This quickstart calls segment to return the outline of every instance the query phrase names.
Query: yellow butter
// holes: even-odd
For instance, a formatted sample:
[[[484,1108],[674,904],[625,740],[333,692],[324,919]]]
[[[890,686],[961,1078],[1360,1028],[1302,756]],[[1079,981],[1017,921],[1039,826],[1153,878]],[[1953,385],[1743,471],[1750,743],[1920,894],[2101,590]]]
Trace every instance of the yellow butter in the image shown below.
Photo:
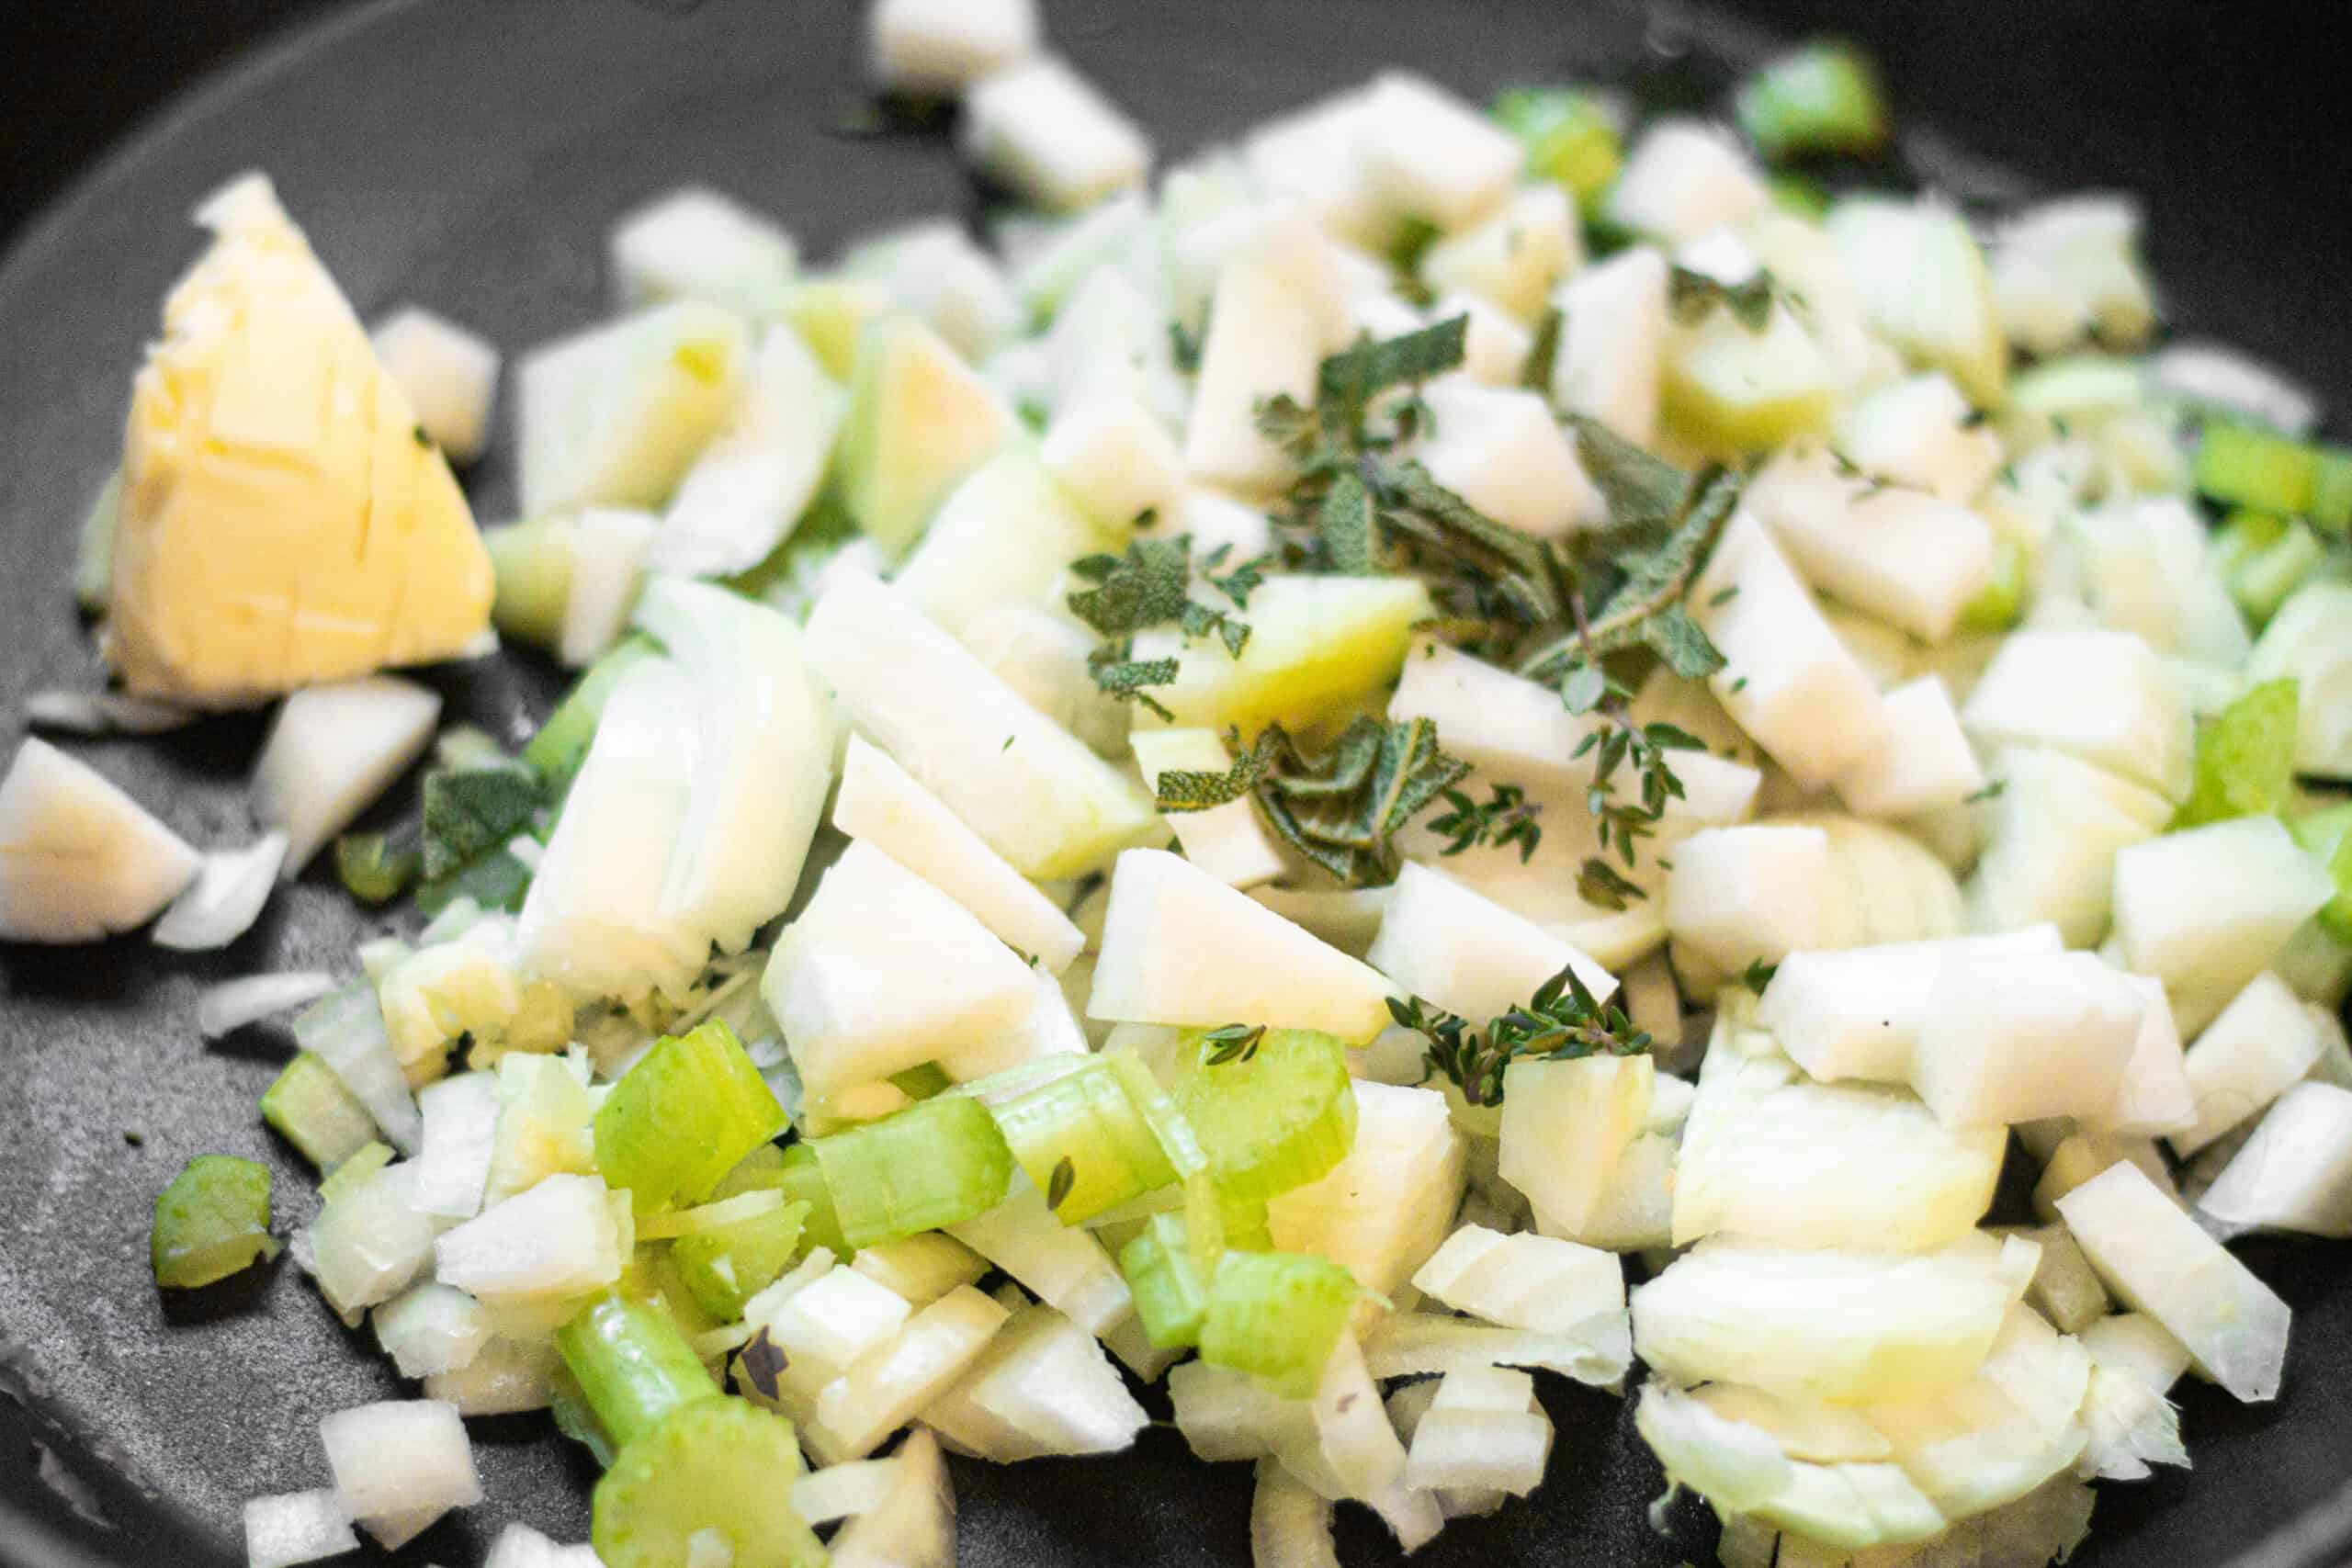
[[[421,436],[415,412],[379,359],[352,308],[279,204],[266,176],[247,175],[213,196],[196,215],[216,238],[164,303],[164,334],[133,383],[113,565],[107,655],[131,691],[198,705],[231,706],[301,686],[456,655],[487,629],[493,575],[466,500],[440,452]]]

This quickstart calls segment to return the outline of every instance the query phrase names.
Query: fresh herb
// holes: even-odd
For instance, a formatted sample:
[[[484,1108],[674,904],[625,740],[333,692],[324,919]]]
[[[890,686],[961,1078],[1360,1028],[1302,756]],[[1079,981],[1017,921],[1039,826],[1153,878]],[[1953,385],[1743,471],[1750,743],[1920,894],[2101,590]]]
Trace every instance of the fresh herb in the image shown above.
[[[1175,657],[1139,660],[1132,658],[1132,637],[1100,645],[1088,655],[1088,671],[1099,692],[1115,701],[1136,702],[1148,708],[1164,721],[1173,722],[1174,713],[1146,692],[1147,687],[1172,684],[1179,676],[1180,662]]]
[[[423,425],[419,423],[413,426],[413,438],[416,446],[422,448],[431,449],[433,442]]]
[[[1737,583],[1724,588],[1711,596],[1707,602],[1709,608],[1719,608],[1731,603],[1737,597],[1739,591]]]
[[[537,773],[522,761],[503,758],[484,765],[435,769],[424,781],[422,873],[429,881],[444,878],[527,829],[543,799]]]
[[[1351,886],[1381,886],[1394,880],[1401,857],[1394,840],[1417,816],[1453,789],[1471,772],[1469,764],[1441,750],[1435,724],[1423,718],[1385,722],[1365,716],[1353,721],[1325,753],[1308,755],[1279,724],[1270,724],[1224,773],[1174,769],[1159,774],[1154,785],[1159,809],[1167,812],[1206,810],[1250,795],[1276,834],[1302,855]]]
[[[1767,963],[1759,957],[1751,961],[1740,976],[1740,984],[1749,991],[1759,996],[1771,983],[1777,973],[1778,964]]]
[[[1205,1058],[1205,1065],[1215,1066],[1236,1061],[1246,1062],[1253,1059],[1266,1032],[1266,1026],[1232,1023],[1209,1031],[1201,1036],[1201,1043],[1215,1046]]]
[[[1668,288],[1668,309],[1676,322],[1687,327],[1698,326],[1716,308],[1725,309],[1741,326],[1750,333],[1761,333],[1768,325],[1777,289],[1770,272],[1760,270],[1741,284],[1730,285],[1705,274],[1676,265],[1670,271]]]
[[[1001,746],[1001,751],[1009,751],[1014,741],[1015,737],[1009,734]]]
[[[1202,352],[1206,333],[1206,323],[1198,334],[1188,332],[1182,321],[1171,319],[1168,323],[1168,335],[1171,360],[1176,369],[1186,374],[1197,374],[1201,366]]]
[[[1600,1055],[1629,1056],[1650,1051],[1652,1037],[1634,1028],[1622,1008],[1601,1004],[1570,966],[1547,980],[1524,1007],[1511,1009],[1478,1031],[1462,1018],[1418,998],[1387,1000],[1389,1013],[1397,1025],[1425,1036],[1427,1071],[1453,1082],[1472,1105],[1495,1105],[1503,1101],[1505,1071],[1516,1060],[1572,1060]]]
[[[1216,571],[1231,547],[1220,546],[1204,562],[1204,577],[1211,586],[1232,601],[1238,608],[1247,610],[1250,594],[1263,583],[1270,570],[1278,563],[1272,554],[1254,557],[1220,576]]]
[[[763,1325],[741,1348],[737,1360],[737,1374],[741,1382],[763,1398],[772,1403],[780,1397],[779,1379],[789,1365],[788,1356],[774,1341],[767,1327]]]
[[[1531,859],[1541,840],[1543,829],[1538,821],[1543,803],[1526,800],[1523,789],[1516,784],[1499,784],[1492,785],[1492,799],[1484,805],[1475,804],[1468,795],[1457,789],[1445,790],[1442,798],[1453,809],[1429,821],[1430,829],[1451,840],[1439,853],[1452,857],[1480,845],[1503,848],[1517,844],[1522,865]]]
[[[1070,594],[1066,602],[1072,613],[1105,637],[1122,637],[1176,618],[1184,607],[1190,573],[1189,538],[1139,538],[1130,543],[1123,558],[1098,553],[1071,562],[1070,571],[1094,587]]]
[[[1561,309],[1555,305],[1547,309],[1539,321],[1519,375],[1519,384],[1522,389],[1548,392],[1555,376],[1558,354],[1565,336],[1566,318]]]
[[[1057,1161],[1050,1173],[1046,1198],[1048,1210],[1057,1210],[1073,1190],[1076,1175],[1071,1157],[1065,1156]]]
[[[1973,805],[1988,802],[1999,798],[2006,789],[2006,779],[1996,779],[1975,791],[1963,796],[1962,804]]]

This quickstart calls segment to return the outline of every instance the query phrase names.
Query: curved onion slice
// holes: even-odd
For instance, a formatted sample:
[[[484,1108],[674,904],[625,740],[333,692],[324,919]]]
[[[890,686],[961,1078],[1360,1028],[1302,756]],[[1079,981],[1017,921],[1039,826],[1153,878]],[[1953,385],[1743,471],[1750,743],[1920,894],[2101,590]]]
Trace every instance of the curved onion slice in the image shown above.
[[[301,971],[249,976],[210,987],[198,996],[197,1018],[199,1034],[206,1040],[219,1038],[268,1016],[317,1000],[336,987],[334,978],[322,971]]]
[[[137,926],[153,917],[194,880],[201,863],[199,854],[97,771],[40,739],[27,739],[0,785],[0,939],[50,942],[86,942]]]
[[[243,850],[206,853],[197,878],[166,910],[153,933],[153,940],[161,946],[187,952],[222,948],[249,931],[266,904],[286,856],[288,840],[283,831],[272,831]]]

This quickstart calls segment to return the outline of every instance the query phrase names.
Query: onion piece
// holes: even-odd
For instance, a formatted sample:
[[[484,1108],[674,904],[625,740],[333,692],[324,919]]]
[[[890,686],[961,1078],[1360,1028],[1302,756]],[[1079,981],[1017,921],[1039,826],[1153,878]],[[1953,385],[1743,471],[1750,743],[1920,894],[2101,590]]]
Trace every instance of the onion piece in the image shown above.
[[[322,1058],[375,1120],[395,1148],[413,1156],[422,1146],[423,1124],[413,1097],[394,1056],[374,987],[364,981],[354,982],[324,998],[295,1018],[293,1028],[297,1044]]]
[[[529,1527],[512,1522],[498,1535],[482,1568],[602,1568],[592,1545],[584,1543],[568,1546],[560,1545]]]
[[[2312,392],[2268,366],[2219,344],[2190,342],[2171,344],[2150,358],[2149,369],[2156,390],[2178,399],[2226,408],[2273,425],[2290,437],[2307,434],[2318,422],[2320,406]]]
[[[266,904],[286,855],[288,841],[283,831],[272,831],[243,850],[205,853],[197,879],[167,908],[153,932],[153,940],[160,946],[181,951],[208,951],[224,947],[249,931]]]
[[[896,1460],[868,1460],[832,1465],[800,1476],[792,1483],[792,1505],[807,1523],[817,1525],[871,1513],[885,1502],[898,1472]]]
[[[487,1319],[479,1303],[462,1292],[437,1282],[429,1281],[416,1285],[374,1310],[370,1323],[379,1347],[391,1357],[401,1377],[414,1379],[459,1371],[469,1365],[491,1337]]]
[[[88,942],[142,924],[194,881],[201,863],[199,854],[96,769],[37,739],[26,739],[0,785],[0,940],[59,942]]]
[[[483,1493],[467,1433],[456,1405],[435,1400],[382,1401],[330,1414],[320,1422],[321,1439],[334,1476],[335,1492],[352,1518],[370,1528],[381,1541],[389,1533],[405,1540],[450,1508],[480,1503]]]
[[[758,1188],[713,1203],[641,1216],[636,1224],[636,1238],[641,1242],[668,1239],[688,1235],[734,1224],[782,1207],[785,1201],[781,1190]]]
[[[25,704],[25,716],[29,726],[92,737],[112,734],[154,735],[182,728],[198,716],[195,711],[113,691],[89,692],[50,689],[33,694]]]
[[[1332,1506],[1290,1474],[1280,1463],[1268,1459],[1258,1462],[1250,1518],[1251,1552],[1254,1568],[1340,1568],[1331,1531]]]
[[[1548,1369],[1595,1386],[1614,1387],[1623,1378],[1632,1361],[1630,1319],[1623,1313],[1600,1314],[1571,1335],[1538,1334],[1430,1314],[1397,1314],[1372,1328],[1363,1348],[1371,1375],[1382,1379],[1484,1367],[1510,1366]]]
[[[937,1441],[928,1430],[919,1428],[910,1434],[890,1462],[895,1466],[891,1491],[876,1507],[854,1519],[832,1542],[830,1556],[831,1568],[953,1568],[956,1562],[956,1501]]]
[[[440,695],[412,682],[381,675],[296,692],[281,706],[255,767],[253,784],[261,818],[269,826],[286,830],[289,842],[282,874],[291,880],[322,847],[384,792],[426,749],[441,709]]]
[[[248,1568],[288,1568],[357,1550],[358,1542],[340,1496],[332,1488],[268,1495],[247,1500],[243,1509]]]
[[[493,1154],[501,1103],[495,1074],[473,1071],[429,1085],[416,1095],[423,1127],[417,1204],[424,1213],[450,1220],[467,1220],[481,1213]]]
[[[199,1035],[206,1040],[217,1039],[266,1017],[315,1001],[336,988],[333,976],[322,971],[296,971],[249,976],[209,987],[198,998],[197,1020]]]

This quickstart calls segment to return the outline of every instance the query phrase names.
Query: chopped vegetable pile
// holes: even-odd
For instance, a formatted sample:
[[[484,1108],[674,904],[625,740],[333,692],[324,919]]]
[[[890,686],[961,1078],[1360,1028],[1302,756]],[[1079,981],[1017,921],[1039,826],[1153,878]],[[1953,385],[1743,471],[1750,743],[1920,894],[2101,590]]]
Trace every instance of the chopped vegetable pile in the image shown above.
[[[58,728],[157,730],[200,710],[283,697],[254,771],[255,842],[201,853],[68,751],[28,739],[0,787],[0,935],[222,947],[308,866],[401,920],[337,974],[255,975],[205,994],[207,1038],[300,1008],[260,1118],[322,1178],[287,1248],[327,1304],[422,1390],[328,1417],[318,1488],[248,1505],[253,1568],[400,1544],[482,1497],[465,1419],[541,1409],[602,1468],[586,1546],[508,1527],[492,1568],[952,1564],[951,1453],[1002,1462],[1124,1451],[1163,1409],[1200,1460],[1257,1465],[1248,1534],[1259,1568],[1331,1563],[1334,1506],[1369,1507],[1410,1553],[1462,1516],[1542,1506],[1559,1377],[1622,1394],[1666,1480],[1714,1513],[1723,1563],[2042,1564],[2082,1541],[2100,1483],[2189,1462],[2171,1389],[2188,1371],[2248,1402],[2279,1394],[2290,1312],[2224,1245],[2251,1231],[2352,1237],[2352,477],[2306,392],[2226,349],[2163,339],[2132,201],[2089,195],[1991,213],[1841,185],[1895,144],[1873,68],[1830,43],[1770,60],[1705,119],[1634,114],[1608,90],[1535,86],[1476,106],[1396,71],[1158,173],[1144,132],[1042,41],[1028,0],[876,0],[871,63],[885,92],[956,100],[964,153],[1016,203],[982,243],[945,220],[877,234],[818,270],[774,220],[696,187],[629,213],[610,239],[619,315],[525,353],[510,383],[523,518],[478,531],[453,470],[492,443],[499,350],[415,307],[368,333],[259,175],[205,205],[212,246],[170,298],[76,575],[121,689],[42,700]],[[277,1257],[268,1166],[207,1153],[155,1200],[154,1282],[204,1289]],[[389,668],[484,653],[503,640],[581,671],[519,754]],[[1987,1221],[2007,1160],[2031,1162],[2031,1210]],[[415,809],[364,832],[354,822],[413,770]]]

